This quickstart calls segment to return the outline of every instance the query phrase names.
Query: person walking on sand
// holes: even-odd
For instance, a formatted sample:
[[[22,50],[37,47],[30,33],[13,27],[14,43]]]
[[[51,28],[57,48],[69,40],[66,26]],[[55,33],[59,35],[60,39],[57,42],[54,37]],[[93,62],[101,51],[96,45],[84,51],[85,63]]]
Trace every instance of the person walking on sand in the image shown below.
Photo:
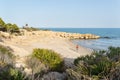
[[[77,52],[79,47],[77,44],[76,47]]]

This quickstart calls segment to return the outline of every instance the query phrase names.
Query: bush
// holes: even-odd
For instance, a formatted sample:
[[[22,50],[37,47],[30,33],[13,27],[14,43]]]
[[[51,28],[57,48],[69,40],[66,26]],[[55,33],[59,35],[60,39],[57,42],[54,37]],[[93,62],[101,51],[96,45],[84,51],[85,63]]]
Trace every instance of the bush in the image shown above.
[[[55,52],[51,50],[45,49],[34,49],[33,51],[33,55],[31,56],[38,58],[43,64],[47,65],[50,69],[50,70],[55,71],[53,70],[57,71],[55,70],[60,71],[63,69],[63,60],[58,53]]]
[[[12,53],[12,49],[11,48],[0,45],[0,66],[3,66],[7,64],[13,64],[14,58],[15,57]]]
[[[19,31],[19,29],[17,25],[15,24],[14,24],[9,23],[5,25],[6,27],[7,32],[14,33],[16,32],[17,34]]]
[[[14,55],[12,53],[13,50],[9,47],[6,47],[2,45],[0,45],[0,54],[6,54],[10,56],[8,57],[13,57]]]
[[[91,78],[89,76],[81,74],[80,72],[73,69],[66,69],[67,76],[67,80],[91,80]]]
[[[5,23],[2,19],[1,17],[0,19],[0,31],[5,31],[6,30],[5,27]]]
[[[0,31],[3,31],[13,33],[19,33],[20,31],[19,32],[19,27],[15,24],[8,23],[6,24],[2,19],[1,17],[0,20]]]
[[[13,62],[15,57],[12,53],[12,49],[11,48],[0,45],[0,80],[26,80],[28,79],[24,76],[26,75],[22,73],[23,72],[19,70],[15,68],[14,69],[14,65]]]
[[[40,78],[42,76],[46,73],[48,72],[48,67],[41,63],[39,59],[31,57],[32,56],[28,56],[26,60],[26,62],[28,69],[31,69],[31,76],[29,78],[33,80],[37,79],[35,78]]]
[[[0,72],[0,80],[29,80],[25,73],[24,73],[21,71],[17,69],[12,66],[7,65],[1,69]]]
[[[28,27],[24,27],[22,28],[28,31],[37,31],[41,29],[38,28]]]
[[[113,61],[119,61],[120,59],[120,47],[109,47],[107,53],[106,54],[110,60],[111,59]]]
[[[69,75],[72,75],[67,77],[70,78],[75,78],[76,80],[79,79],[77,80],[82,80],[81,77],[77,76],[78,75],[82,75],[82,77],[89,77],[89,79],[88,80],[92,79],[93,80],[102,80],[100,79],[105,80],[119,80],[120,78],[119,73],[120,75],[120,47],[109,47],[108,50],[104,51],[95,51],[93,54],[80,57],[79,56],[76,60],[75,58],[74,64],[76,65],[75,68],[72,69],[72,71],[68,71],[67,69],[66,73]]]

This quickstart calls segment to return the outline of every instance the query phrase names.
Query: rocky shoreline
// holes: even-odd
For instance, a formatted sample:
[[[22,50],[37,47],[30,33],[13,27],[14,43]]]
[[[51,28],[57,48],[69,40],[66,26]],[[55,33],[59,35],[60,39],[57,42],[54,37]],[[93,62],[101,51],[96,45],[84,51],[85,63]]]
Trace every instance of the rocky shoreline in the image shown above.
[[[55,37],[53,36],[57,37],[56,36],[61,38],[72,39],[98,39],[101,37],[93,34],[87,34],[73,33],[61,32],[47,31],[26,31],[25,29],[21,29],[20,31],[20,35],[17,35],[18,36],[51,36]],[[5,32],[0,31],[0,36],[4,38],[9,38],[16,37],[16,35],[13,35],[10,34]]]
[[[56,35],[62,37],[62,38],[73,39],[99,39],[101,37],[93,34],[84,34],[76,33],[72,33],[60,32],[56,32]]]

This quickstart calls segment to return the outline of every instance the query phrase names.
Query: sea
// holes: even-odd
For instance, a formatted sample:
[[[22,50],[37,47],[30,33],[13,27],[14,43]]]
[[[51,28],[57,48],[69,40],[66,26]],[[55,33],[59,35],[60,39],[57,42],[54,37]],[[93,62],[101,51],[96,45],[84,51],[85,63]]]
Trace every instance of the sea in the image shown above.
[[[89,33],[101,36],[101,38],[99,39],[95,39],[83,40],[79,39],[75,40],[72,40],[73,43],[80,45],[87,48],[93,49],[97,50],[95,49],[100,50],[104,50],[109,49],[107,48],[111,46],[116,47],[120,47],[120,28],[48,28],[49,30],[56,31],[66,32],[75,33],[79,33],[84,34]]]

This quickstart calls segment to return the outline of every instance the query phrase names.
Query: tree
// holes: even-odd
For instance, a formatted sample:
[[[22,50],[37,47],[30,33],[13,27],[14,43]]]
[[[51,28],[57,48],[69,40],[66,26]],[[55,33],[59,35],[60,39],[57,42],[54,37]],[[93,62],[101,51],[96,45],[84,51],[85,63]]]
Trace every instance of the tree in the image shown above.
[[[1,17],[0,20],[0,27],[4,27],[5,25],[5,23],[2,19]]]
[[[11,23],[7,23],[9,24],[6,24],[6,28],[7,32],[11,32],[12,28],[12,24]]]
[[[19,31],[19,29],[17,25],[15,24],[8,23],[7,25],[6,23],[6,28],[7,32],[13,33],[14,32]]]
[[[2,19],[1,17],[0,19],[0,30],[5,31],[6,31],[5,27],[5,23]]]
[[[19,31],[19,29],[17,25],[15,24],[13,24],[12,31],[13,32]]]

